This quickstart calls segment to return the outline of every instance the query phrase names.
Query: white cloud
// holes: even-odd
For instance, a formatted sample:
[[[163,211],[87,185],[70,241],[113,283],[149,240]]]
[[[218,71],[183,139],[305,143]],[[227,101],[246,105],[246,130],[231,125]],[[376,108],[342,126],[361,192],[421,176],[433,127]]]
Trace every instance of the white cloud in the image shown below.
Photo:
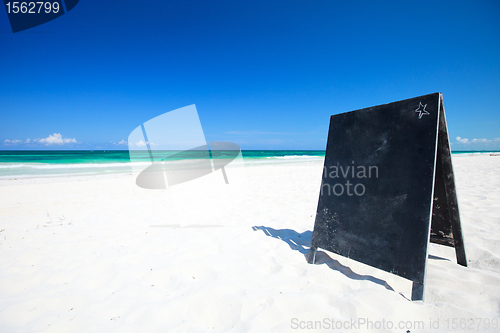
[[[462,138],[458,136],[456,139],[459,142],[465,144],[484,143],[498,143],[500,142],[500,138],[495,138],[490,140],[485,138],[477,139],[477,138],[470,140],[466,138]]]
[[[121,140],[121,141],[117,143],[113,141],[110,141],[111,144],[116,145],[127,145],[128,143],[127,141],[123,140]]]
[[[59,133],[54,133],[53,135],[49,135],[49,137],[43,139],[39,139],[33,140],[46,145],[58,144],[59,145],[71,143],[75,143],[77,142],[75,138],[62,138],[62,135]]]
[[[484,138],[480,139],[472,139],[471,143],[482,142],[480,143],[485,143],[491,141],[494,141],[492,140],[488,140]]]
[[[136,143],[134,145],[138,147],[145,147],[147,145],[145,141],[141,140]]]
[[[478,150],[496,150],[500,149],[500,138],[489,139],[483,138],[475,138],[470,140],[467,138],[456,137],[457,142],[454,143],[453,146],[459,149]]]
[[[151,146],[156,146],[157,144],[151,142],[140,140],[138,142],[134,143],[129,143],[129,146],[132,147],[145,147],[149,144]],[[123,140],[119,143],[127,144],[128,143]]]
[[[77,143],[76,139],[74,138],[62,138],[62,137],[60,133],[54,133],[53,135],[49,135],[49,137],[41,139],[32,139],[28,138],[25,140],[17,140],[19,139],[12,140],[8,139],[4,140],[4,145],[8,145],[27,144],[41,143],[47,145],[57,144],[59,145],[71,143]]]
[[[4,142],[4,144],[8,145],[13,144],[23,143],[22,142],[22,140],[12,140],[6,139]]]

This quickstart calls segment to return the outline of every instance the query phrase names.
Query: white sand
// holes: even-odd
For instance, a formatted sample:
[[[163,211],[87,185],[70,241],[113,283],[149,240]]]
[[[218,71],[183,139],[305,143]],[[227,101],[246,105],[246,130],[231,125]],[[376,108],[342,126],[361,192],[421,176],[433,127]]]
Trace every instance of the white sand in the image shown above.
[[[236,169],[229,174],[230,186],[225,186],[220,172],[164,192],[137,188],[132,175],[0,181],[0,332],[206,332],[211,331],[256,332],[294,332],[298,326],[317,325],[308,332],[361,332],[370,324],[376,327],[393,325],[393,329],[377,330],[391,332],[447,332],[500,331],[500,327],[487,329],[492,319],[499,320],[500,310],[500,156],[453,156],[466,250],[469,262],[468,268],[457,265],[453,249],[431,244],[428,264],[425,302],[410,302],[411,282],[390,274],[320,250],[317,265],[308,265],[305,259],[312,233],[322,171],[322,159],[302,160],[298,163],[271,163]],[[344,329],[329,329],[330,320],[341,321]],[[417,329],[418,321],[426,325]]]

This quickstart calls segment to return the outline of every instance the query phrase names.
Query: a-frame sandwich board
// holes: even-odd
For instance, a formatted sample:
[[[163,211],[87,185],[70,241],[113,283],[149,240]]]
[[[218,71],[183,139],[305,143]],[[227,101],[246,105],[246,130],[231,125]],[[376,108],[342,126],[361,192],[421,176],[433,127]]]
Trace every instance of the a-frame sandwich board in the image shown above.
[[[321,248],[403,277],[413,282],[412,300],[423,300],[429,241],[455,247],[458,264],[467,265],[460,221],[443,100],[441,92],[331,116],[320,194],[308,262],[314,264],[317,248]]]

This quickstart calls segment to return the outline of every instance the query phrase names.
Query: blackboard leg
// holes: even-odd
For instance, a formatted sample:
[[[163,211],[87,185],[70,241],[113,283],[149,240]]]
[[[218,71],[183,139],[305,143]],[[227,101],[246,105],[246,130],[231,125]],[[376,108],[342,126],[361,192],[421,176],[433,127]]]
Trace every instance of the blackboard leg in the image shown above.
[[[454,243],[457,259],[457,263],[463,266],[467,266],[467,262],[460,219],[457,196],[451,157],[451,151],[448,134],[443,102],[441,97],[440,104],[441,112],[439,120],[438,150],[441,154],[442,169],[446,196],[448,214],[451,221],[451,227],[453,235]]]
[[[315,263],[315,259],[317,251],[317,248],[315,247],[311,247],[309,252],[308,257],[307,259],[308,263],[313,264]]]
[[[413,282],[412,289],[411,301],[423,301],[424,299],[424,285],[416,282]]]
[[[455,248],[457,260],[457,263],[463,266],[467,267],[467,261],[465,251],[464,243],[463,241],[461,228],[460,224],[454,223],[456,221],[452,221],[452,229],[453,235],[455,242]]]

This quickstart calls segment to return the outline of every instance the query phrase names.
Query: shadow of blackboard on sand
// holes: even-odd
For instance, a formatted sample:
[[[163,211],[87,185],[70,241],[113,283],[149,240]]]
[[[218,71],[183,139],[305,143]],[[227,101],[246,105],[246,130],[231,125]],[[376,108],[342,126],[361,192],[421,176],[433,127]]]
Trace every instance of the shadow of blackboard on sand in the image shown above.
[[[251,228],[255,231],[261,230],[266,235],[280,240],[288,244],[291,249],[299,252],[304,255],[305,260],[309,252],[312,238],[312,231],[306,231],[302,233],[299,233],[291,229],[275,229],[263,226],[254,226]],[[361,275],[354,272],[350,267],[343,265],[338,261],[332,258],[325,252],[318,250],[316,257],[315,264],[321,265],[322,264],[326,264],[329,268],[338,272],[353,280],[366,280],[381,285],[389,290],[394,291],[394,289],[384,280],[368,275]]]

